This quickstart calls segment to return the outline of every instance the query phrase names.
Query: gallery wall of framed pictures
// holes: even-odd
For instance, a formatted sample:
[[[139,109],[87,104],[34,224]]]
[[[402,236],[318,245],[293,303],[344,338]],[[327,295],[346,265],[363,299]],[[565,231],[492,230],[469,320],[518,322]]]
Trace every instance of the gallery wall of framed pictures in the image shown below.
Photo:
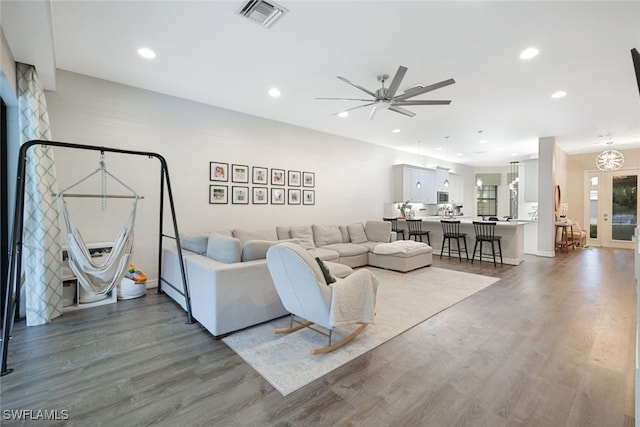
[[[315,172],[264,167],[212,161],[210,165],[209,177],[211,182],[209,186],[209,204],[230,204],[249,205],[315,205]]]

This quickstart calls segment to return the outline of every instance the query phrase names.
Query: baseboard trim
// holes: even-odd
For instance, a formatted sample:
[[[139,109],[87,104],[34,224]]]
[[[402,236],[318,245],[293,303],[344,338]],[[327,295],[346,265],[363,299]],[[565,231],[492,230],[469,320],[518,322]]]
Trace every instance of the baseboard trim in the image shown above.
[[[536,256],[547,257],[555,257],[555,251],[538,251],[536,255]]]

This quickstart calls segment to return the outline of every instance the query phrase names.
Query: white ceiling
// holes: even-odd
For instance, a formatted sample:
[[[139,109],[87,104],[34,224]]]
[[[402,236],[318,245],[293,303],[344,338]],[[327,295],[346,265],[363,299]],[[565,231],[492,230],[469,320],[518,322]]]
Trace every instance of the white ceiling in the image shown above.
[[[243,1],[2,1],[2,28],[16,60],[36,64],[46,87],[55,90],[54,69],[58,68],[334,134],[474,166],[502,166],[537,154],[538,137],[555,136],[560,147],[570,154],[603,150],[610,139],[618,150],[640,146],[640,97],[629,50],[640,47],[640,1],[493,2],[475,1],[278,1],[290,12],[268,30],[236,14]],[[368,108],[357,109],[344,119],[331,114],[359,104],[351,102],[318,100],[314,97],[368,97],[361,91],[337,79],[338,74],[373,91],[380,87],[376,77],[384,72],[393,76],[399,65],[409,67],[399,91],[417,84],[430,84],[454,77],[457,83],[420,96],[415,99],[451,99],[451,105],[407,107],[418,115],[411,118],[389,111],[379,111],[371,122]],[[539,56],[525,63],[518,54],[531,45],[541,50]],[[135,53],[141,45],[154,49],[158,58],[148,61]],[[275,85],[283,94],[278,100],[267,96],[267,90]],[[563,99],[551,99],[550,94],[561,89],[569,94]]]

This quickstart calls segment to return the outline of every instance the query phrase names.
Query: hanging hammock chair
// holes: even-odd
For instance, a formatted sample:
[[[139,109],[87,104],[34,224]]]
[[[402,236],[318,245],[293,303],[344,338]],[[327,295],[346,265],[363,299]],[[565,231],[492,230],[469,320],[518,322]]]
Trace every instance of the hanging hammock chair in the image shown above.
[[[104,295],[110,292],[120,281],[126,272],[133,249],[134,231],[137,203],[140,197],[137,193],[112,174],[106,170],[104,162],[101,157],[100,166],[97,170],[56,194],[60,202],[62,217],[67,230],[68,262],[70,267],[83,289],[93,295]],[[77,227],[72,223],[65,199],[65,193],[70,189],[85,181],[97,173],[102,173],[102,195],[67,195],[78,197],[99,197],[103,199],[102,206],[104,212],[106,208],[106,198],[110,197],[127,198],[133,198],[132,211],[127,221],[115,239],[111,251],[106,258],[102,257],[98,259],[92,257],[91,252]],[[106,176],[111,177],[131,192],[132,196],[110,196],[106,194]]]

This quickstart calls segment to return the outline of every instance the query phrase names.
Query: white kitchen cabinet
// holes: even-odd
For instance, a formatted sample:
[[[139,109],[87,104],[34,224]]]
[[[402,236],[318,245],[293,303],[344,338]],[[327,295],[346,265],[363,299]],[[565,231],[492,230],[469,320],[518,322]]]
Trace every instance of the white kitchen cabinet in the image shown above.
[[[453,173],[449,173],[449,199],[450,203],[457,203],[462,204],[464,199],[464,183],[463,176],[458,174]]]
[[[405,201],[409,200],[415,202],[431,203],[435,202],[435,180],[436,170],[401,164],[393,166],[393,179],[394,177],[393,190],[394,202]],[[419,189],[417,183],[420,183]]]
[[[449,184],[451,184],[449,176],[449,170],[445,168],[437,167],[435,171],[435,191],[442,191],[449,192],[451,187],[444,187],[445,180],[449,180]]]

